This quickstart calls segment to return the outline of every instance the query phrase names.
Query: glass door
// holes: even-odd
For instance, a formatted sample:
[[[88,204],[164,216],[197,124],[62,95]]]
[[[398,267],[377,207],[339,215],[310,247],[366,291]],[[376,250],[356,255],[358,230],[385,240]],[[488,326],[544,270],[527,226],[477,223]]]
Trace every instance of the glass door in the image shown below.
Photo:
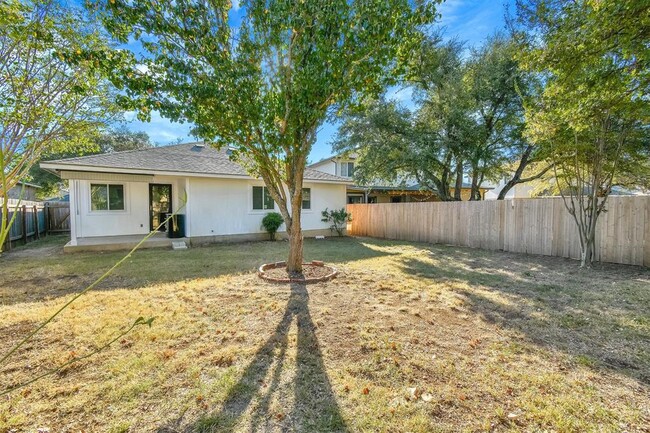
[[[150,202],[149,206],[150,208],[150,230],[156,229],[165,219],[167,214],[172,212],[172,185],[168,184],[150,184],[149,197]],[[166,231],[166,225],[161,226],[158,231]]]

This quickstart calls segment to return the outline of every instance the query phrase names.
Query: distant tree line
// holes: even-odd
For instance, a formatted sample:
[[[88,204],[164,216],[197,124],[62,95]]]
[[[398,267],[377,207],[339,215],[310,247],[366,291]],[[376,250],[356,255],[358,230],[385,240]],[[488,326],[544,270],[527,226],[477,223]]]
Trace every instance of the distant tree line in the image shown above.
[[[438,35],[425,39],[409,63],[409,68],[402,85],[412,89],[416,106],[412,111],[395,101],[383,99],[376,100],[367,110],[346,113],[333,149],[340,152],[353,151],[359,155],[355,175],[360,183],[386,182],[397,183],[416,180],[423,189],[434,190],[442,201],[460,200],[464,179],[468,179],[471,189],[469,200],[481,200],[480,189],[486,180],[494,181],[508,175],[509,180],[501,192],[501,199],[515,185],[538,178],[550,169],[543,150],[524,137],[525,117],[524,103],[538,90],[539,82],[533,75],[522,70],[514,55],[517,47],[513,40],[501,34],[495,34],[482,47],[471,50],[465,59],[463,44],[455,40],[443,43]]]
[[[606,211],[607,198],[616,186],[648,190],[650,183],[650,6],[647,2],[628,0],[609,2],[593,0],[568,1],[518,0],[515,15],[507,17],[508,35],[497,33],[467,55],[458,41],[444,42],[437,36],[426,38],[413,56],[399,85],[413,89],[416,108],[409,109],[395,101],[378,98],[366,109],[346,112],[334,146],[335,151],[354,152],[359,156],[355,176],[361,184],[388,182],[395,184],[417,181],[422,188],[434,191],[442,201],[461,200],[460,189],[464,179],[470,180],[470,200],[480,199],[480,186],[487,180],[507,179],[497,198],[503,199],[511,188],[521,183],[544,179],[547,192],[561,195],[578,228],[582,253],[582,266],[590,266],[595,258],[595,233],[599,215]]]

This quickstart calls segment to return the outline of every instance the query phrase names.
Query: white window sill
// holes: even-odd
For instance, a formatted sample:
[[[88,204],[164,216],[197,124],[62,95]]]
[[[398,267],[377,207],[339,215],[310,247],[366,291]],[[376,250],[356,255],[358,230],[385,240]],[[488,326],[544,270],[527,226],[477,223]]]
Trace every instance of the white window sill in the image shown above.
[[[128,210],[118,210],[110,211],[112,210],[100,211],[92,211],[92,210],[87,213],[90,215],[99,215],[97,216],[106,215],[113,215],[128,214]]]

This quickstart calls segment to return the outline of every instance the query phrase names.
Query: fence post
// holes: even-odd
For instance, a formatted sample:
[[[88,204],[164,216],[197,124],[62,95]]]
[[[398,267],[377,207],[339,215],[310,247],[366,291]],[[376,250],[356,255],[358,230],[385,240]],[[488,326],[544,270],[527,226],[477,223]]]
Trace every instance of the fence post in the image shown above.
[[[25,245],[27,242],[27,220],[26,209],[27,209],[26,205],[23,205],[22,208],[21,218],[22,220],[22,238]]]
[[[49,203],[45,202],[43,209],[44,215],[44,236],[47,237],[49,229]]]
[[[40,239],[39,227],[38,212],[37,207],[35,204],[33,207],[33,212],[34,230],[35,234],[34,235],[34,239],[36,240]]]

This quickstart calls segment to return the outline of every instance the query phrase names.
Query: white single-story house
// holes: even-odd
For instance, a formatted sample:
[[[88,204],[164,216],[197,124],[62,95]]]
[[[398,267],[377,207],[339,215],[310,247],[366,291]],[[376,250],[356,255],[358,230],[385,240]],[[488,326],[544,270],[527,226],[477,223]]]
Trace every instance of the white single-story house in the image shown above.
[[[69,180],[71,241],[66,245],[66,251],[85,249],[114,249],[130,247],[165,220],[165,214],[181,209],[182,219],[182,240],[192,243],[265,239],[267,235],[261,225],[263,215],[278,210],[261,180],[250,177],[242,166],[230,159],[228,149],[219,150],[199,142],[42,162],[41,167]],[[346,206],[346,185],[349,179],[307,168],[304,177],[302,224],[304,236],[330,235],[329,225],[321,221],[321,212],[326,209],[340,209]],[[171,241],[161,232],[147,246],[171,245]],[[278,234],[285,233],[283,225]]]

